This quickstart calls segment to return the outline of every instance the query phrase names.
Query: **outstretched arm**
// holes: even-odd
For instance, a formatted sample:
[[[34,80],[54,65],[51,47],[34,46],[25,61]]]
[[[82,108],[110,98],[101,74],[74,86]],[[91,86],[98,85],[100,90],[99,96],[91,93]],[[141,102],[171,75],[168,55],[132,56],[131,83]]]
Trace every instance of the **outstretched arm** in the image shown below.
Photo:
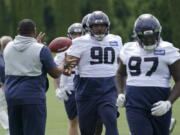
[[[126,83],[126,75],[127,77],[126,72],[126,67],[120,60],[120,65],[117,71],[116,78],[116,85],[117,91],[119,94],[117,99],[116,104],[118,107],[124,107],[125,101],[125,96],[124,91]]]
[[[175,86],[174,84],[173,89],[168,99],[171,103],[175,103],[174,102],[180,95],[180,60],[177,60],[176,62],[169,66],[170,72],[175,82]]]
[[[119,65],[120,65],[117,71],[116,76],[116,86],[118,93],[124,93],[124,91],[126,84],[126,76],[127,78],[126,70],[126,66],[120,61]]]
[[[72,70],[79,62],[80,58],[73,56],[65,54],[64,65],[64,70],[63,74],[66,75],[71,75]]]

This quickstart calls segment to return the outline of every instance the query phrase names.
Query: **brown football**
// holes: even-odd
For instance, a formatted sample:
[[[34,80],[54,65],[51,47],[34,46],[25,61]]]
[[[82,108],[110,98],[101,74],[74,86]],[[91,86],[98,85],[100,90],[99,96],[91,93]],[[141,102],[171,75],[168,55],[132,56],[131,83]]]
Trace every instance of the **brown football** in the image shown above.
[[[50,42],[49,47],[48,45],[49,49],[53,52],[57,52],[55,53],[59,52],[62,52],[69,48],[72,43],[72,40],[66,37],[58,37],[56,38]]]

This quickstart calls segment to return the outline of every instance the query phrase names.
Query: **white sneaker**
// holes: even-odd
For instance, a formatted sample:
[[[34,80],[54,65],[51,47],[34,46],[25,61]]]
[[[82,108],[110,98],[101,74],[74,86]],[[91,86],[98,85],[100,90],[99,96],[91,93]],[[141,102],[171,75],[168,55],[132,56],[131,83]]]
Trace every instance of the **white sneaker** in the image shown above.
[[[7,128],[6,133],[5,135],[10,135],[9,128],[8,130]]]
[[[176,124],[176,119],[175,118],[171,118],[171,121],[169,129],[169,133],[172,133],[174,128]]]

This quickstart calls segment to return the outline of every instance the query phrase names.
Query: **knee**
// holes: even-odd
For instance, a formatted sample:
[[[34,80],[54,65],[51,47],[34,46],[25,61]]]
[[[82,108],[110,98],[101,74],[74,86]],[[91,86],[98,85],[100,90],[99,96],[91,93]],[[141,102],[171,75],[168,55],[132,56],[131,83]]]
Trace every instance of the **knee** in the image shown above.
[[[102,120],[105,125],[107,125],[112,126],[117,125],[117,116],[115,114],[111,113],[112,114],[107,114],[106,117],[103,117]]]

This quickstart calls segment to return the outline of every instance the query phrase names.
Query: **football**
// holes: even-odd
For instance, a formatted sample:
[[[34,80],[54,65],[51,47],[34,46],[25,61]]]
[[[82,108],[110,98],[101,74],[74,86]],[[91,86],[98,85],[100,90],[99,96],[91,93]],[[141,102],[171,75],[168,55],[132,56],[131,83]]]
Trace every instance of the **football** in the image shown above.
[[[56,38],[50,42],[49,46],[48,46],[51,51],[57,53],[58,52],[62,52],[69,48],[72,43],[72,40],[66,37],[58,37]]]

